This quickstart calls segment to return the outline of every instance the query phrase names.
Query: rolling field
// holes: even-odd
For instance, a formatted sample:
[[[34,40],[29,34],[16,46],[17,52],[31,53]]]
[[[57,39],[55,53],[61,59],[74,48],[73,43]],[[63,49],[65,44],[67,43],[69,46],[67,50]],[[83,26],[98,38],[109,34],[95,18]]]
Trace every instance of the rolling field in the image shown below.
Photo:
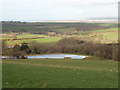
[[[47,38],[43,38],[33,39],[28,39],[18,40],[8,41],[6,42],[8,46],[9,45],[15,45],[17,43],[23,43],[23,42],[27,43],[34,42],[32,41],[39,43],[55,43],[61,39],[63,38],[59,37],[45,37]]]
[[[18,35],[17,38],[26,38],[39,37],[48,37],[46,35],[42,35],[34,34],[27,34],[25,35]]]
[[[117,43],[118,41],[118,28],[111,28],[109,29],[103,29],[91,31],[82,31],[78,33],[80,34],[72,35],[66,35],[65,37],[73,36],[74,37],[79,37],[81,40],[81,37],[85,37],[88,41],[88,38],[94,40],[101,41],[101,43]],[[22,39],[20,40],[13,40],[7,41],[7,44],[10,45],[15,45],[17,43],[22,43],[24,42],[29,43],[33,41],[40,43],[54,43],[60,40],[61,38],[62,40],[62,35],[58,37],[58,36],[53,37],[51,36],[44,35],[34,34],[27,34],[25,35],[19,35],[15,36],[18,38],[16,39]],[[8,39],[15,39],[12,37],[4,37],[2,38],[3,40]],[[34,38],[36,39],[33,39]]]
[[[81,39],[83,37],[87,40],[91,39],[89,40],[100,42],[105,44],[106,43],[117,43],[118,41],[118,28],[116,23],[24,23],[4,22],[3,25],[3,33],[7,34],[2,37],[3,40],[8,39],[22,39],[20,40],[11,40],[7,41],[7,44],[10,45],[15,45],[16,43],[20,43],[24,42],[28,43],[34,41],[38,42],[39,43],[54,43],[60,40],[63,36],[66,37],[79,37]],[[48,36],[45,34],[50,32],[55,32],[56,34],[56,36],[54,37]],[[14,35],[18,33],[23,33],[26,35]],[[37,33],[38,34],[33,34],[33,33]],[[40,38],[40,37],[44,37],[45,38]],[[13,33],[13,34],[11,33],[12,31]],[[67,36],[66,34],[67,32]],[[57,35],[58,34],[60,35]]]
[[[118,62],[107,60],[100,60],[100,58],[91,56],[85,59],[81,60],[80,60],[58,59],[27,59],[21,60],[13,59],[3,59],[3,82],[3,88],[117,88],[118,86]]]
[[[51,31],[59,33],[70,32],[72,32],[76,31],[76,27],[80,27],[80,30],[83,30],[85,28],[88,30],[94,27],[94,30],[101,29],[104,27],[110,28],[114,28],[118,27],[116,23],[86,23],[88,22],[84,23],[50,23],[52,22],[46,23],[24,23],[8,22],[4,22],[2,23],[3,27],[3,33],[17,32],[32,33],[30,32],[35,33],[43,33],[43,34],[47,32]],[[89,28],[86,28],[87,27]]]
[[[80,33],[78,36],[80,35],[86,37],[88,36],[88,38],[92,38],[90,39],[101,41],[101,43],[117,43],[118,41],[118,28],[110,28],[108,29],[103,29],[91,31],[81,32]]]
[[[118,62],[117,62],[110,60],[101,60],[101,58],[93,56],[89,56],[88,58],[82,60],[64,59],[3,59],[2,65],[3,67],[3,88],[118,88]],[[45,48],[41,48],[42,44],[51,46],[49,45],[56,43],[63,38],[68,37],[76,37],[81,40],[88,41],[93,41],[102,43],[106,44],[107,43],[116,43],[118,40],[118,31],[117,24],[109,23],[56,23],[17,23],[15,22],[9,23],[4,22],[6,23],[3,23],[3,30],[4,34],[0,34],[3,35],[2,41],[3,40],[8,39],[5,43],[9,46],[13,46],[17,43],[21,43],[25,42],[27,43],[34,44],[35,42],[40,43],[41,43],[41,47],[39,44],[41,50]],[[55,34],[56,35],[50,35],[51,32]],[[53,51],[54,47],[50,49]]]
[[[18,33],[15,33],[11,34],[9,33],[7,34],[8,33],[0,35],[3,40],[8,39],[12,39],[16,38],[19,39],[24,38],[22,39],[27,38],[42,37],[48,37],[45,35],[39,34],[41,35],[37,34],[29,34],[31,33],[27,34],[28,33],[21,35],[15,35]]]

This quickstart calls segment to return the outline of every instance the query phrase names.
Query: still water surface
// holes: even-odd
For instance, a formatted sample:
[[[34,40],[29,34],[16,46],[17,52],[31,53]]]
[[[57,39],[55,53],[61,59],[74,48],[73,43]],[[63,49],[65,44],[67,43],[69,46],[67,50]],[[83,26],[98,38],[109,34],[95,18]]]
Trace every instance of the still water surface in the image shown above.
[[[43,55],[37,55],[31,56],[27,56],[28,59],[63,59],[67,57],[67,58],[76,59],[83,59],[87,57],[87,56],[80,55],[68,54],[47,54]],[[0,58],[11,58],[13,57],[4,56],[0,56]]]
[[[28,58],[34,59],[35,58],[40,59],[38,58],[44,59],[48,58],[53,59],[64,59],[66,57],[71,57],[71,59],[82,59],[88,57],[86,56],[80,55],[66,54],[47,54],[45,55],[40,55],[32,56],[28,56]]]

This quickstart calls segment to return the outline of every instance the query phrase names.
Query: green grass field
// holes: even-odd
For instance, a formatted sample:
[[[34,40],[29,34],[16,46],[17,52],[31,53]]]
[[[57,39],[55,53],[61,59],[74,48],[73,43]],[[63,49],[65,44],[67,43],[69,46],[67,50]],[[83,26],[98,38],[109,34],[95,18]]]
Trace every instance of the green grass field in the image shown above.
[[[46,35],[40,34],[26,34],[28,33],[21,35],[14,35],[18,33],[12,33],[14,34],[7,33],[9,34],[5,33],[7,34],[2,34],[4,35],[0,37],[3,39],[11,39],[18,38],[16,39],[23,38],[28,38],[41,37],[48,37]]]
[[[79,36],[85,37],[88,41],[88,37],[89,39],[91,38],[93,40],[101,41],[101,43],[117,43],[118,41],[118,28],[110,28],[108,29],[93,30],[91,31],[81,31],[77,34],[76,34],[72,36],[82,38]],[[62,40],[62,35],[58,37],[59,36],[53,37],[44,35],[40,34],[42,35],[38,34],[28,34],[24,35],[19,35],[15,36],[18,38],[16,39],[21,39],[23,40],[13,40],[7,41],[7,44],[10,45],[15,45],[17,43],[27,42],[28,43],[34,41],[38,42],[39,43],[54,43],[60,40],[61,38]],[[59,31],[60,29],[61,33],[63,30],[64,32],[67,31],[71,31],[71,33],[73,29],[73,32],[75,28],[63,28],[59,29],[55,29]],[[10,35],[9,33],[7,37],[7,33],[6,36],[5,36],[2,38],[3,40],[8,39],[15,39],[13,38],[14,36],[14,35],[10,37]],[[66,35],[66,37],[70,36],[71,35]],[[36,39],[31,39],[33,38],[38,38]],[[39,37],[43,37],[44,38],[39,38]]]
[[[83,36],[88,40],[87,38],[99,41],[102,41],[102,43],[114,43],[118,42],[118,33],[116,28],[113,32],[112,30],[114,29],[109,30],[111,31],[106,31],[102,30],[104,31],[100,30],[100,33],[99,31],[97,32],[91,32],[86,34],[85,32],[81,34],[79,34]],[[29,43],[33,41],[35,41],[39,43],[53,43],[57,42],[61,39],[63,38],[61,37],[47,37],[47,36],[44,38],[30,39],[15,40],[7,41],[6,43],[9,45],[15,45],[17,43],[23,43],[24,42]],[[22,36],[18,36],[18,38],[29,38],[33,37],[33,38],[37,36],[36,34],[36,36],[30,35],[22,35],[24,36],[20,35]],[[82,38],[78,35],[73,35],[75,36],[73,37],[77,37]],[[6,37],[5,39],[4,37],[3,40],[6,39]],[[11,39],[10,38],[8,38],[7,39]],[[13,39],[12,37],[11,40],[12,39]]]
[[[33,34],[28,34],[24,35],[18,35],[17,38],[26,38],[39,37],[46,37],[46,35]]]
[[[61,33],[68,32],[74,32],[75,31],[75,27],[70,27],[68,28],[63,28],[53,29],[53,31],[58,32],[63,32]]]
[[[3,81],[2,82],[3,88],[118,88],[118,62],[110,60],[101,60],[101,58],[92,56],[90,56],[87,58],[82,60],[64,59],[3,59],[2,66]],[[116,43],[118,39],[118,28],[117,24],[113,23],[50,23],[12,23],[8,22],[10,23],[3,23],[3,34],[1,34],[2,38],[0,38],[0,39],[5,40],[7,45],[13,46],[17,43],[21,43],[25,42],[28,43],[35,42],[45,44],[49,44],[48,45],[57,43],[60,40],[64,37],[77,37],[82,40],[82,39],[86,41],[94,41],[104,43]],[[46,35],[50,32],[54,32],[57,34],[54,36],[48,36]],[[102,27],[104,26],[108,29],[104,29],[97,26],[101,26]],[[79,27],[80,29],[78,30],[75,28]],[[21,33],[24,35],[19,35]],[[21,39],[19,40],[14,40],[16,39]],[[11,39],[9,40],[6,39]]]
[[[94,42],[94,40],[101,41],[101,43],[105,43],[103,44],[108,43],[117,43],[118,41],[118,28],[111,28],[107,29],[103,29],[91,31],[87,31],[83,32],[85,31],[80,32],[77,36],[87,37],[86,38],[86,39],[89,38],[90,39],[91,38]]]
[[[101,60],[100,58],[94,57],[88,57],[88,58],[81,60],[77,60],[59,59],[27,59],[21,60],[13,59],[3,59],[3,84],[3,88],[118,88],[118,62],[107,60]]]
[[[3,26],[3,33],[7,35],[3,35],[2,39],[4,40],[7,39],[23,39],[21,40],[15,40],[7,41],[7,44],[10,45],[15,45],[17,43],[27,42],[28,43],[34,41],[38,42],[39,43],[54,43],[58,41],[63,37],[67,37],[72,36],[82,38],[79,36],[82,36],[86,38],[86,40],[90,39],[91,37],[92,41],[95,41],[100,42],[105,44],[106,43],[117,43],[118,41],[118,27],[116,23],[84,23],[51,23],[53,22],[45,23],[5,23],[4,21]],[[54,32],[60,34],[57,36],[56,34],[56,37],[46,36],[46,32],[47,33],[50,32]],[[18,33],[23,33],[26,35],[14,35]],[[78,30],[75,28],[80,27],[80,29],[79,31],[75,31]],[[96,27],[94,28],[96,29],[91,30],[92,27]],[[40,34],[32,34],[34,33],[42,33]],[[44,38],[38,38],[36,37],[46,37]],[[106,28],[107,29],[99,28],[102,27]],[[69,35],[70,33],[75,35]],[[36,38],[38,39],[32,39],[35,38]],[[84,28],[87,27],[89,27],[88,28]],[[13,32],[13,34],[10,33]],[[90,27],[87,26],[92,26]],[[65,34],[67,33],[68,35]],[[98,27],[99,26],[101,27]],[[46,38],[47,37],[49,38]]]
[[[29,43],[34,41],[38,43],[55,43],[61,39],[63,38],[60,37],[47,37],[43,38],[33,39],[27,39],[19,40],[7,41],[7,43],[6,41],[7,45],[15,45],[17,43],[21,43],[26,42],[24,43]]]

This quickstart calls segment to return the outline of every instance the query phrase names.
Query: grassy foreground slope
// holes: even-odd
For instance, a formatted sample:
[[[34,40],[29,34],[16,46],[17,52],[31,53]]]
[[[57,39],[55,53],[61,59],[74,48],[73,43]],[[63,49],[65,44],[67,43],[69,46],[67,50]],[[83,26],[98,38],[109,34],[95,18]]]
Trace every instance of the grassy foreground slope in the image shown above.
[[[20,60],[4,59],[3,62],[3,88],[13,88],[11,87],[18,88],[117,88],[118,86],[118,63],[113,61],[106,60],[100,60],[99,58],[95,57],[90,57],[83,60],[77,60],[51,59],[32,59]]]

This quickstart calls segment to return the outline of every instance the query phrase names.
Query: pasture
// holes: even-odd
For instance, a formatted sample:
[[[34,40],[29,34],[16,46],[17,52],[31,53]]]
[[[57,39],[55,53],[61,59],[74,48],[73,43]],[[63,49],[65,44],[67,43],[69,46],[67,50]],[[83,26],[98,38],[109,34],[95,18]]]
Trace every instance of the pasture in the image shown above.
[[[41,33],[41,35],[35,34],[26,34],[24,35],[18,35],[15,37],[20,38],[24,38],[22,39],[27,38],[32,38],[37,37],[35,38],[40,37],[48,37],[46,35],[42,35]]]
[[[30,39],[32,38],[28,39],[24,39],[18,40],[14,40],[10,41],[12,40],[6,42],[7,45],[11,45],[12,46],[16,44],[17,43],[24,43],[22,42],[28,43],[32,42],[43,43],[43,44],[46,43],[46,44],[51,43],[55,43],[61,39],[63,38],[59,37],[44,37],[46,38],[42,38]]]
[[[87,31],[83,32],[83,31],[78,34],[77,36],[87,38],[85,39],[89,38],[91,41],[91,38],[94,42],[94,40],[101,41],[101,43],[117,43],[118,41],[118,28],[111,28],[107,29],[103,29],[91,31]]]
[[[2,84],[3,88],[118,88],[118,63],[117,61],[102,59],[105,57],[95,57],[101,55],[98,51],[96,56],[90,56],[82,60],[70,59],[3,59],[2,62],[3,76],[3,80]],[[78,46],[78,42],[79,40],[76,41],[72,44],[72,40],[66,39],[71,44],[65,44],[66,46],[65,48],[63,43],[66,43],[66,41],[61,44],[62,48],[56,47],[54,45],[56,43],[60,40],[66,37],[75,37],[78,39],[85,41],[93,41],[105,44],[108,43],[113,43],[113,44],[118,42],[118,31],[117,24],[115,23],[38,23],[16,22],[3,22],[3,34],[1,34],[2,38],[0,38],[0,39],[5,40],[7,45],[3,44],[4,45],[4,50],[7,50],[3,53],[7,54],[11,51],[7,51],[13,49],[7,49],[5,48],[8,44],[8,46],[13,46],[18,43],[29,43],[34,46],[34,48],[32,48],[33,52],[33,53],[27,55],[37,54],[40,53],[40,54],[45,53],[50,53],[46,51],[48,51],[55,53],[59,51],[64,53],[64,51],[67,52],[73,52],[68,50],[73,50],[79,54],[81,53],[86,54],[86,52],[88,52],[85,47],[81,48],[83,44],[84,45],[90,50],[89,54],[86,55],[93,55],[94,51],[93,53],[90,47],[90,49],[86,46],[90,46],[94,44],[87,43],[89,44],[80,43],[80,47],[76,49],[76,46]],[[15,50],[15,54],[21,54],[19,53],[22,51],[18,51],[18,53]],[[74,45],[75,42],[75,48],[75,49],[70,47]],[[104,53],[103,54],[107,55],[107,53],[103,49]],[[50,46],[50,48],[45,48],[45,46]],[[118,55],[114,52],[115,55],[112,54],[114,56]],[[35,46],[32,44],[36,44],[36,46]],[[83,48],[84,48],[83,53],[82,50]],[[92,53],[93,54],[90,54],[91,51]],[[111,52],[110,54],[109,54],[111,56]]]
[[[16,35],[16,39],[21,39],[19,40],[11,40],[15,38],[15,35],[14,34],[12,35],[9,34],[5,36],[2,38],[3,40],[7,39],[11,39],[5,43],[9,44],[7,45],[15,45],[17,43],[22,43],[24,42],[29,43],[34,41],[38,43],[54,43],[58,41],[64,37],[77,37],[81,39],[82,38],[84,38],[84,40],[91,40],[103,43],[117,43],[118,41],[118,28],[112,28],[108,29],[104,29],[89,31],[81,31],[78,33],[74,35],[65,35],[53,36],[49,36],[42,34],[32,34],[28,33],[30,34],[20,35]]]
[[[8,22],[4,22],[3,25],[3,34],[4,32],[2,39],[4,40],[11,39],[5,43],[9,44],[7,45],[15,45],[17,43],[21,43],[26,42],[28,43],[34,41],[40,43],[54,43],[58,41],[64,37],[73,37],[84,38],[84,40],[91,40],[96,42],[107,43],[117,43],[118,41],[118,28],[116,23],[26,23]],[[55,37],[46,34],[50,33],[51,32],[57,33],[55,35]],[[17,34],[19,33],[22,33],[22,35]],[[21,39],[19,40],[13,40],[15,39]]]
[[[91,56],[87,58],[82,60],[64,59],[19,59],[21,60],[14,59],[3,59],[3,63],[2,61],[3,67],[3,88],[118,88],[118,62],[113,61],[109,60],[101,60],[100,58]]]

